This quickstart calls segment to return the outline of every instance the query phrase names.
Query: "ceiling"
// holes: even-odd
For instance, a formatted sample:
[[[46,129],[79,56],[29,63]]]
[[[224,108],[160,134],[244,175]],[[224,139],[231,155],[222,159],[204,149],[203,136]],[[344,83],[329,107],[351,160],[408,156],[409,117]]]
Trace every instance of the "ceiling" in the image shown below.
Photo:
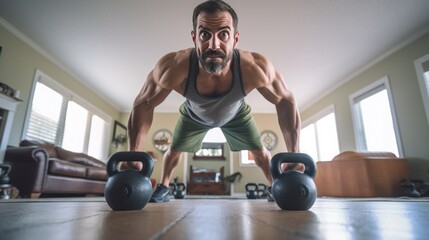
[[[125,0],[39,0],[0,0],[0,16],[9,28],[17,31],[20,36],[42,53],[121,111],[129,111],[136,96],[150,71],[160,57],[169,52],[194,46],[189,35],[192,27],[191,18],[193,8],[202,1],[192,0],[181,1]],[[348,79],[371,62],[410,38],[428,30],[429,24],[429,0],[423,0],[255,0],[229,0],[230,5],[236,10],[239,17],[240,38],[238,48],[262,53],[269,58],[283,75],[287,85],[295,94],[301,110]],[[274,112],[275,108],[254,91],[246,99],[255,112]],[[156,110],[165,112],[176,111],[184,98],[173,92]]]

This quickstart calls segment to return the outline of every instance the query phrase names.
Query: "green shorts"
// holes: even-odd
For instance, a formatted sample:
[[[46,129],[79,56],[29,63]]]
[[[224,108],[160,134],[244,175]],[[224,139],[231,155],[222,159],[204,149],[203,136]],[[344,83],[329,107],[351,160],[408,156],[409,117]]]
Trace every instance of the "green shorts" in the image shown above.
[[[220,127],[232,151],[249,150],[259,149],[263,147],[260,139],[260,135],[255,122],[251,114],[251,107],[244,103],[243,105],[235,117],[231,121]],[[180,116],[176,125],[172,141],[171,148],[174,150],[184,152],[196,152],[201,148],[203,140],[206,134],[212,127],[201,124],[193,120],[189,115],[188,115],[183,103],[180,109]]]

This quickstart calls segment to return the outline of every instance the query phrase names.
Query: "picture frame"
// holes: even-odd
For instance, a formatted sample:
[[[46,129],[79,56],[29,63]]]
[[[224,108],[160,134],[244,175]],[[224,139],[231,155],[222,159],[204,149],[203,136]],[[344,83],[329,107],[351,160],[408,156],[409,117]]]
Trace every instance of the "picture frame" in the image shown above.
[[[114,125],[113,133],[112,138],[112,144],[116,147],[118,147],[118,145],[123,145],[127,140],[127,130],[126,126],[115,120]]]

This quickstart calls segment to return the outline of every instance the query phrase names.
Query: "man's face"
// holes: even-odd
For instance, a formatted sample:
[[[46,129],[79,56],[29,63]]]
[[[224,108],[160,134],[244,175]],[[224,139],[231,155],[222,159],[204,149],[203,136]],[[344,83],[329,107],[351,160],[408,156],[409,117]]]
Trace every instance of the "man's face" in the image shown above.
[[[205,12],[201,12],[198,16],[196,30],[191,33],[196,49],[198,58],[201,64],[207,72],[216,75],[220,74],[227,64],[232,58],[233,50],[236,46],[238,41],[239,34],[237,31],[234,35],[233,21],[231,16],[227,11],[217,12],[218,13],[209,14]]]

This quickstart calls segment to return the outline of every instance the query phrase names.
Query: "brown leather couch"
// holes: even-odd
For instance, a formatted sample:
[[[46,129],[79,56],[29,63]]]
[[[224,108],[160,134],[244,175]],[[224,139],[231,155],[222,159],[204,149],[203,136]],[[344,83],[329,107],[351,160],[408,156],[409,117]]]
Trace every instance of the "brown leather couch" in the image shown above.
[[[40,194],[56,194],[103,195],[105,184],[107,180],[106,165],[104,162],[82,153],[71,152],[53,144],[38,140],[22,140],[19,147],[9,147],[6,152],[5,157],[5,163],[11,164],[10,183],[19,189],[21,197],[27,197],[36,196]]]
[[[318,190],[318,196],[341,197],[396,197],[401,196],[402,192],[401,185],[401,180],[409,180],[409,172],[407,160],[403,158],[397,158],[394,153],[386,152],[365,152],[345,151],[336,156],[330,161],[323,161],[317,162],[317,173],[314,179]]]

